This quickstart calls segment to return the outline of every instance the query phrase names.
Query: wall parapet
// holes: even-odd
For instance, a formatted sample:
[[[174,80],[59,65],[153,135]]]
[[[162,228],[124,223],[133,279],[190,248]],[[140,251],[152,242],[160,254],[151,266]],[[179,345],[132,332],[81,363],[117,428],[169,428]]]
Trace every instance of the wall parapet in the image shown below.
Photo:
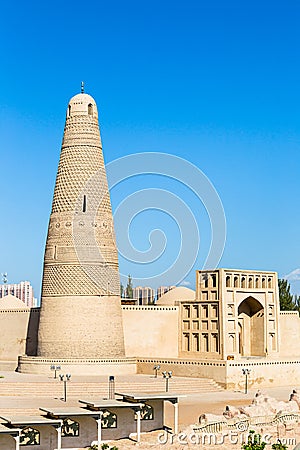
[[[276,361],[272,360],[268,361],[268,360],[261,362],[249,362],[251,361],[239,362],[234,363],[232,362],[227,362],[227,366],[230,367],[237,367],[262,366],[279,365],[283,365],[300,364],[300,360],[298,359],[290,359],[286,360],[280,360]]]
[[[297,315],[299,318],[299,312],[297,311],[280,311],[279,314],[282,315]]]
[[[137,359],[137,363],[152,363],[156,364],[157,363],[164,364],[185,365],[193,365],[206,366],[225,367],[227,362],[223,361],[201,361],[194,359],[193,360],[189,359],[180,359],[158,358],[144,358],[138,357]]]
[[[125,358],[113,358],[109,359],[105,358],[97,359],[86,358],[88,359],[80,358],[49,358],[37,357],[21,356],[22,360],[22,361],[26,362],[45,363],[68,363],[72,364],[89,363],[125,363],[134,363],[136,362],[136,358],[131,357]]]
[[[164,311],[162,310],[171,311],[176,311],[178,310],[178,306],[149,306],[145,305],[141,306],[129,305],[122,305],[122,310],[130,310],[139,311],[137,310],[146,311],[154,311],[152,310],[159,311]]]

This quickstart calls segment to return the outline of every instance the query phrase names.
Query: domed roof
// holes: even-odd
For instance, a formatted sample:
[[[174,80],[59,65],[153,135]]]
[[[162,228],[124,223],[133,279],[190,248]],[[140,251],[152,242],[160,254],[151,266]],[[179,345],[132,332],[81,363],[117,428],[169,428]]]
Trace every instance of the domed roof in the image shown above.
[[[79,93],[72,97],[69,102],[68,107],[67,114],[68,116],[77,115],[92,115],[98,117],[97,105],[93,97],[88,94],[84,93]]]
[[[0,298],[0,310],[19,309],[29,309],[29,307],[25,305],[25,303],[21,300],[13,295],[9,294],[8,295],[3,297],[4,298]]]
[[[167,305],[171,306],[174,305],[175,301],[185,300],[189,300],[190,301],[195,300],[195,291],[191,289],[187,288],[183,286],[179,286],[179,287],[174,288],[169,291],[160,297],[157,301],[157,305],[161,306],[163,305]]]

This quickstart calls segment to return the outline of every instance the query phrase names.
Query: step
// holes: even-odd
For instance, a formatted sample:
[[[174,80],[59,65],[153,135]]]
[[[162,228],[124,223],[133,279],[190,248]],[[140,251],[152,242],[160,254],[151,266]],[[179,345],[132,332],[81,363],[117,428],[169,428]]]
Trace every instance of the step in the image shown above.
[[[43,381],[30,381],[26,382],[20,381],[5,381],[5,379],[1,379],[0,384],[0,390],[1,396],[24,397],[32,396],[37,397],[57,397],[61,395],[63,386],[60,381],[54,379]],[[162,378],[156,378],[149,376],[133,376],[131,381],[128,376],[123,382],[122,379],[115,381],[115,390],[121,392],[130,392],[133,390],[136,392],[150,392],[165,391],[166,381]],[[174,392],[183,393],[214,392],[223,390],[214,380],[207,378],[191,378],[173,377],[169,382],[169,389]],[[72,397],[78,397],[82,395],[105,396],[108,392],[108,382],[101,381],[97,382],[91,381],[73,381],[72,379],[67,383],[68,395]]]

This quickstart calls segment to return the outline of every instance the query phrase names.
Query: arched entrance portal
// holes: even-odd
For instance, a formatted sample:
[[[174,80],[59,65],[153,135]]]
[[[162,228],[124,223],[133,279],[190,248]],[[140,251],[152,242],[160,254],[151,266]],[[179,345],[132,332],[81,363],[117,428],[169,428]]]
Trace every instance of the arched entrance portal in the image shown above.
[[[238,314],[239,352],[243,356],[265,356],[264,328],[264,309],[261,303],[251,296],[242,301],[238,308]]]

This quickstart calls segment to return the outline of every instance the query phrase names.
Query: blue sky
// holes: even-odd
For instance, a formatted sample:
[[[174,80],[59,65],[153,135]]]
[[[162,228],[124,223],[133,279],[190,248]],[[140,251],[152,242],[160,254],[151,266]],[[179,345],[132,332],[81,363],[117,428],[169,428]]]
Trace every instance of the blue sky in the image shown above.
[[[215,186],[223,203],[227,222],[227,240],[220,266],[264,270],[277,270],[282,277],[300,268],[300,250],[299,229],[300,95],[299,30],[300,6],[298,2],[252,2],[150,1],[93,1],[86,4],[78,1],[16,2],[3,4],[0,19],[1,56],[0,125],[1,173],[0,272],[8,272],[9,281],[31,280],[38,295],[40,287],[44,247],[63,130],[66,106],[70,97],[79,92],[81,79],[85,81],[86,90],[97,100],[105,160],[109,162],[128,154],[143,152],[164,152],[184,158],[201,169]],[[178,232],[161,212],[151,216],[139,217],[133,236],[136,245],[143,249],[143,239],[149,235],[149,224],[163,224],[171,234],[171,242],[178,240]],[[199,223],[203,255],[208,250],[209,226],[204,210],[187,194]],[[153,186],[158,180],[145,177],[127,190]],[[299,272],[295,272],[291,279],[293,291],[300,294]],[[115,210],[121,197],[117,188],[111,196]],[[134,268],[120,259],[121,272],[126,274]],[[194,285],[194,270],[185,280]],[[193,268],[201,268],[202,253]],[[163,187],[172,188],[171,184],[163,180]],[[176,186],[176,195],[186,195]]]

